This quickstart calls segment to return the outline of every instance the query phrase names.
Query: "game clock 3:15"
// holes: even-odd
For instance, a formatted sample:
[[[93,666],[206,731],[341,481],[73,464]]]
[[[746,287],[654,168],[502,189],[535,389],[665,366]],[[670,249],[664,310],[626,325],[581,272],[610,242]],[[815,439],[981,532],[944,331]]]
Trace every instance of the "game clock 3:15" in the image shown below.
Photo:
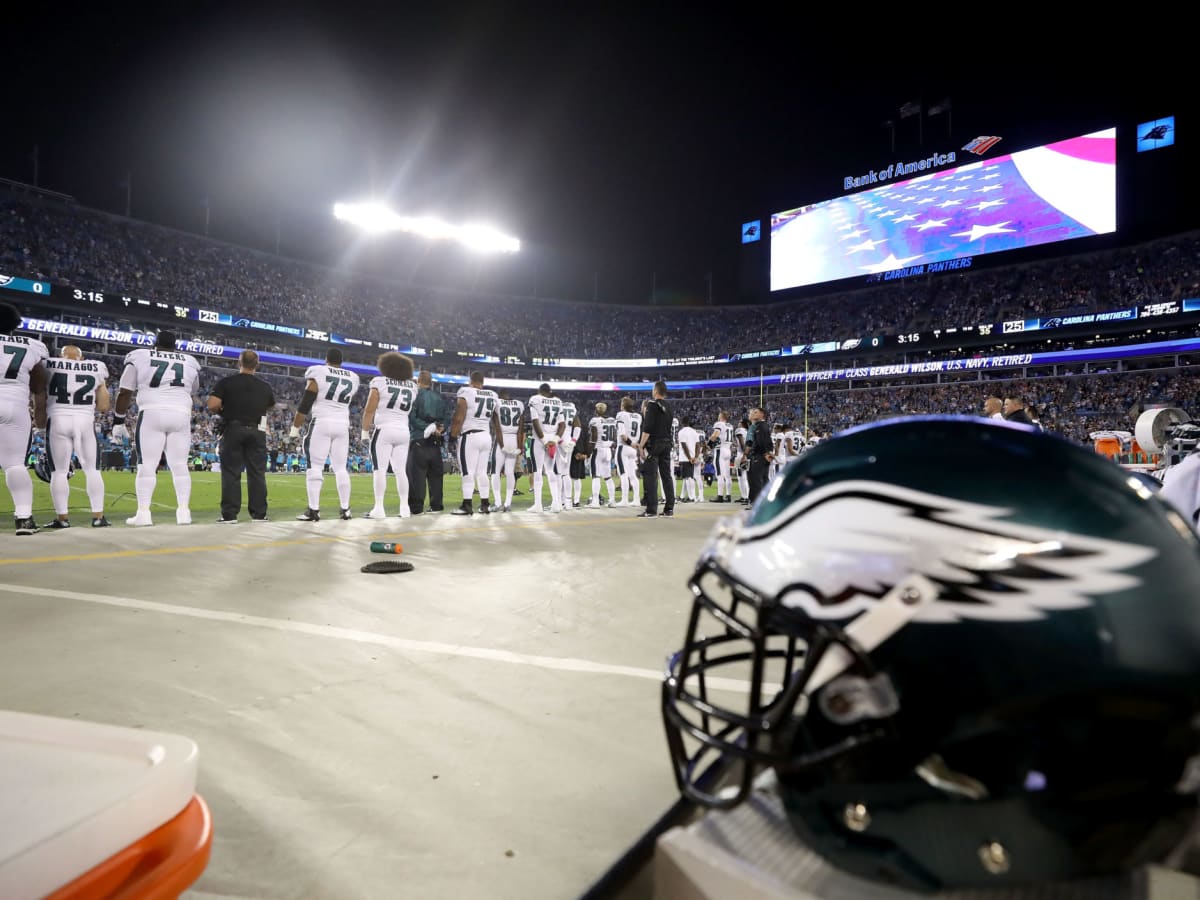
[[[104,303],[104,297],[103,292],[85,291],[79,289],[74,289],[72,295],[76,301],[81,301],[97,303]]]

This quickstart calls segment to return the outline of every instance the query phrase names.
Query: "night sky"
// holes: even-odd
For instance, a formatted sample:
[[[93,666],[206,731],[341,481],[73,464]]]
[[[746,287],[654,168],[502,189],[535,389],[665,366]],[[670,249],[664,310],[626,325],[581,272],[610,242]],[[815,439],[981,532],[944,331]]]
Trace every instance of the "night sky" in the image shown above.
[[[434,212],[451,221],[483,218],[523,240],[522,271],[541,266],[545,293],[645,303],[653,281],[686,300],[704,299],[711,271],[715,302],[733,302],[738,289],[739,224],[748,218],[839,194],[842,176],[893,157],[884,123],[906,101],[952,99],[953,141],[945,117],[924,118],[924,145],[918,145],[916,118],[898,121],[897,156],[915,159],[934,149],[952,149],[976,133],[1004,135],[1011,149],[1028,135],[1100,126],[1134,102],[1172,110],[1194,79],[1179,76],[1186,59],[1148,60],[1135,26],[1111,26],[1103,50],[1077,32],[1014,41],[1025,24],[910,23],[880,16],[857,18],[832,32],[791,15],[707,13],[700,5],[646,4],[637,15],[575,11],[577,4],[255,4],[166,2],[63,9],[55,4],[29,4],[6,27],[5,139],[0,147],[0,175],[30,183],[37,145],[40,186],[72,194],[86,205],[122,213],[126,172],[132,173],[133,216],[201,233],[208,197],[212,236],[272,250],[278,221],[281,252],[322,262],[374,261],[412,251],[412,239],[391,237],[368,252],[329,213],[334,201],[379,198],[403,212]]]

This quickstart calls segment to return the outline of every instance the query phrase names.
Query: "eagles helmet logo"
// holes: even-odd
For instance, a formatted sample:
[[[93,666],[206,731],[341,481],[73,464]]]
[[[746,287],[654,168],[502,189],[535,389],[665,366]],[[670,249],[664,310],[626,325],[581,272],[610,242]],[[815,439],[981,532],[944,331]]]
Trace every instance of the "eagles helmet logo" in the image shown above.
[[[869,610],[909,573],[919,573],[938,586],[938,601],[923,608],[913,621],[954,622],[968,619],[1017,622],[1040,619],[1050,610],[1076,609],[1090,604],[1090,596],[1138,587],[1142,580],[1126,571],[1152,559],[1158,551],[1149,547],[1005,522],[1012,510],[961,501],[879,482],[845,481],[806,494],[782,516],[763,525],[721,532],[710,551],[734,578],[753,569],[749,582],[775,596],[782,607],[799,609],[815,619],[844,620]],[[790,535],[802,518],[803,537]]]

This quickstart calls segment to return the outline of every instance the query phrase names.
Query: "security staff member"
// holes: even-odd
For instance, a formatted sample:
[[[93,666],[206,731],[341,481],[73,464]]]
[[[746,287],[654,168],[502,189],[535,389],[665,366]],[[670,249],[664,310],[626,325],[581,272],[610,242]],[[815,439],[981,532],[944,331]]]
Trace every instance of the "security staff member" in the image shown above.
[[[770,464],[774,457],[774,444],[770,427],[766,420],[766,412],[760,407],[752,407],[749,413],[750,427],[746,440],[747,455],[749,460],[748,480],[750,504],[754,502],[768,479]]]
[[[430,512],[441,512],[443,508],[443,474],[442,446],[449,413],[441,395],[432,389],[432,374],[428,371],[421,371],[417,377],[418,393],[409,415],[411,442],[408,456],[409,502],[410,511],[415,515],[421,514],[427,491]]]
[[[672,448],[671,427],[673,415],[670,406],[666,403],[667,391],[666,383],[660,380],[655,382],[652,392],[652,399],[646,406],[643,415],[643,430],[637,447],[646,454],[642,469],[644,483],[643,492],[645,508],[639,517],[649,518],[658,516],[658,480],[662,480],[664,496],[663,516],[672,517],[675,501],[671,454]]]
[[[241,506],[241,473],[246,471],[248,510],[252,519],[262,521],[267,519],[267,490],[265,471],[267,453],[265,429],[261,425],[264,415],[276,404],[271,387],[255,374],[259,364],[258,353],[247,348],[240,353],[238,374],[226,377],[214,386],[208,400],[209,411],[220,415],[219,429],[223,429],[219,446],[221,469],[221,516],[216,522],[226,524],[236,523]]]

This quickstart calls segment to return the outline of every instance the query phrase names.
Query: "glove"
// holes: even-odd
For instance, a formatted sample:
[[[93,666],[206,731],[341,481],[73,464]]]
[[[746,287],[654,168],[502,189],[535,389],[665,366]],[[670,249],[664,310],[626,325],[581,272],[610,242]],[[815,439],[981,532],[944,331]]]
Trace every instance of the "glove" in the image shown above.
[[[360,440],[365,442],[365,441],[369,440],[370,436],[370,432],[366,429],[362,429],[360,433]]]
[[[423,437],[427,439],[431,437],[436,431],[437,427],[437,423],[432,423],[424,430]]]
[[[111,433],[111,438],[114,440],[127,441],[129,437],[127,429],[124,424],[118,424],[113,426]]]
[[[515,447],[503,447],[503,454],[508,457],[515,458],[520,455],[520,451]]]
[[[219,437],[224,435],[226,424],[222,416],[218,415],[215,415],[212,420],[212,428],[214,435]]]
[[[289,438],[294,439],[298,439],[301,434],[300,428],[296,425],[292,425],[289,431]]]
[[[573,449],[574,449],[576,442],[568,440],[564,440],[561,445],[563,452],[570,454]]]

